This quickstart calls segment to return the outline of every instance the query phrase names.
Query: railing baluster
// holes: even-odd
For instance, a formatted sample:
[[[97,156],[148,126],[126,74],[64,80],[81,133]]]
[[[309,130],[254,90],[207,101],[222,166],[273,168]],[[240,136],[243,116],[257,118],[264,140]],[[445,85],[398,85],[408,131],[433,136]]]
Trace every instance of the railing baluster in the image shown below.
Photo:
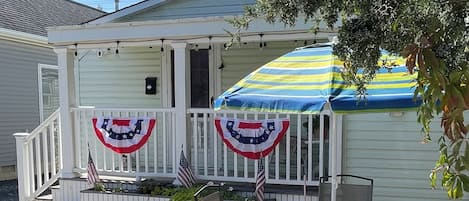
[[[244,178],[248,178],[248,160],[245,156],[244,158],[244,165],[243,163],[244,167]],[[244,113],[244,115],[243,119],[246,120],[248,119],[248,114],[246,113]]]
[[[139,149],[134,152],[135,154],[135,169],[136,175],[139,175],[140,171],[140,161],[141,163],[140,156],[140,149]],[[139,117],[139,113],[138,112],[134,112],[133,118],[137,118]],[[144,147],[143,147],[141,148],[146,148]]]
[[[145,145],[144,160],[145,158],[144,162],[145,167],[144,170],[145,168],[145,173],[149,173],[149,147],[150,149],[149,145],[151,145],[147,142]],[[145,117],[149,117],[148,112],[145,115]],[[154,130],[157,130],[157,128],[155,125]]]
[[[223,174],[225,178],[226,177],[228,176],[228,161],[227,156],[228,158],[227,150],[227,146],[224,142],[223,145],[223,164],[224,170]],[[224,117],[226,118],[227,117],[227,113],[224,113]]]
[[[44,132],[46,133],[42,133],[42,135],[43,151],[42,149],[44,160],[43,159],[44,165],[43,163],[44,170],[44,182],[47,182],[49,179],[49,162],[48,145],[47,147],[48,143],[47,139],[48,133],[48,127],[45,127]]]
[[[258,170],[258,164],[259,160],[255,160],[254,163],[254,178],[257,178]],[[258,120],[258,113],[255,113],[254,116],[254,120]],[[266,171],[265,176],[266,174],[268,178],[268,175]]]
[[[324,120],[324,115],[322,114],[320,114],[320,130],[319,139],[320,137],[319,144],[319,177],[322,177],[324,174],[324,162],[323,164],[324,156]]]
[[[88,113],[86,110],[82,112],[80,112],[82,115],[82,124],[80,124],[80,126],[83,125],[84,127],[83,129],[85,134],[84,135],[84,139],[86,154],[84,154],[84,156],[83,160],[87,161],[88,155],[91,153],[88,153],[91,148],[90,149],[89,134],[89,129],[92,128],[92,120],[93,116],[91,114],[91,118],[88,119]],[[81,168],[86,168],[86,167],[82,165],[83,166],[78,166]],[[91,128],[90,126],[91,124]]]
[[[193,126],[193,130],[192,135],[193,133],[193,154],[194,158],[193,162],[194,166],[194,171],[197,176],[198,174],[198,152],[197,145],[198,147],[197,138],[198,134],[199,136],[198,129],[198,113],[192,113],[193,117],[192,120]]]
[[[270,171],[269,166],[270,168],[270,161],[269,157],[270,159],[269,155],[265,155],[267,156],[264,156],[264,165],[266,178],[269,179]],[[264,120],[268,119],[269,117],[267,113],[265,114],[264,115]],[[276,147],[278,147],[277,145]]]
[[[38,135],[38,137],[34,139],[35,143],[35,150],[34,150],[36,154],[36,173],[37,187],[36,189],[43,184],[42,181],[42,173],[41,162],[42,160],[40,146],[40,141],[42,133],[41,131]]]
[[[291,128],[291,123],[287,131],[286,136],[286,142],[285,146],[286,160],[285,159],[286,165],[286,175],[285,179],[288,180],[290,180],[291,176],[290,178],[290,144],[291,132],[290,134]],[[286,118],[291,122],[291,117],[290,119],[290,114],[287,114]]]
[[[302,152],[301,146],[303,145],[301,144],[302,138],[301,130],[302,130],[301,114],[297,114],[297,147],[296,145],[297,151],[297,172],[297,181],[299,181],[301,180],[301,176],[302,166],[303,165],[301,160]]]
[[[75,136],[74,134],[75,142],[75,147],[76,145],[75,153],[75,157],[76,163],[78,167],[82,167],[81,154],[82,148],[81,144],[82,145],[80,137],[81,137],[81,128],[79,112],[77,111],[75,111],[73,115],[74,115],[75,122],[78,122],[74,125],[75,129]]]
[[[207,176],[208,176],[208,117],[207,119],[208,114],[207,113],[203,113],[203,131],[204,155],[204,175]]]
[[[308,152],[308,167],[307,165],[308,173],[308,181],[312,181],[312,168],[313,170],[312,161],[312,145],[313,121],[312,115],[308,115]]]
[[[103,144],[101,147],[102,148],[102,152],[101,152],[103,157],[102,159],[103,167],[103,171],[107,171],[107,161],[106,157],[108,150]],[[111,118],[112,116],[111,112],[109,112],[103,111],[101,115],[101,116],[106,117],[107,117]],[[110,115],[106,115],[107,112]]]
[[[218,154],[217,141],[218,137],[217,136],[216,129],[215,125],[213,125],[214,129],[212,130],[214,130],[213,135],[213,151],[214,167],[214,175],[215,177],[218,176]]]
[[[99,170],[99,166],[98,153],[97,154],[98,150],[98,140],[95,139],[96,138],[91,138],[91,136],[89,137],[92,139],[94,139],[93,142],[94,140],[94,154],[93,152],[94,158],[94,163],[97,169]],[[92,113],[91,117],[94,118],[92,117],[97,117],[96,115],[97,111],[93,110]],[[93,128],[92,122],[89,122],[88,125],[91,125],[91,128]]]
[[[111,160],[111,167],[110,171],[113,172],[117,169],[115,167],[116,163],[115,165],[115,159],[116,161],[115,156],[116,154],[114,152],[110,152]],[[115,112],[111,112],[112,116],[115,116]],[[118,116],[117,114],[116,116]]]
[[[156,126],[152,132],[153,139],[154,145],[154,173],[157,173],[158,167],[158,142],[157,137],[158,139],[157,131],[158,126]],[[157,120],[156,125],[160,125],[162,126],[162,130],[163,136],[166,132],[166,113],[164,112],[162,112],[162,120],[163,121],[159,122]],[[157,113],[155,112],[150,113],[153,114],[150,116],[156,120],[157,118]]]
[[[277,179],[278,180],[280,176],[279,177],[280,169],[280,144],[278,144],[275,148],[275,179]],[[278,112],[276,115],[276,119],[279,119],[279,115]]]
[[[29,180],[30,178],[29,184],[30,182],[30,193],[28,194],[32,195],[35,191],[37,187],[37,184],[35,178],[34,171],[35,167],[34,162],[35,162],[33,152],[34,145],[33,140],[31,140],[28,146],[29,158],[29,162],[28,160],[30,170],[29,175],[30,173]]]
[[[50,125],[49,127],[51,132],[50,133],[50,139],[49,139],[51,158],[51,170],[52,176],[55,176],[56,174],[56,163],[55,146],[55,133],[54,120]]]
[[[176,172],[177,165],[176,158],[177,151],[176,146],[175,146],[172,144],[176,142],[176,116],[173,112],[172,115],[172,119],[173,117],[172,124],[172,142],[169,144],[172,145],[172,152],[171,150],[173,164],[172,165],[172,173],[175,174]]]
[[[234,151],[233,154],[233,167],[234,165],[233,169],[234,173],[233,175],[234,177],[238,177],[238,158],[236,153]],[[234,115],[235,120],[236,119],[238,118],[237,113],[234,114]]]
[[[167,141],[167,137],[166,139],[167,134],[165,131],[163,134],[162,132],[163,141],[162,146],[163,144],[163,173],[167,173],[167,145],[166,147]],[[173,132],[172,134],[174,135],[175,134],[174,131],[174,116],[175,115],[171,114],[172,120],[171,125],[173,126],[171,127]]]

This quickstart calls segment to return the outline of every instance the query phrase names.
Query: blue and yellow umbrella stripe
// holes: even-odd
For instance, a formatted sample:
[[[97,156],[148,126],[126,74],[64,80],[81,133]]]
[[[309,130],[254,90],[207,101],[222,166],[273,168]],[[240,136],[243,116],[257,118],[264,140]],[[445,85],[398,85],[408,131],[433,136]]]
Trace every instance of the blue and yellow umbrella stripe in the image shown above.
[[[410,75],[404,65],[405,59],[384,53],[380,60],[380,65],[385,64],[392,67],[379,69],[373,81],[367,84],[366,94],[362,97],[357,97],[356,87],[345,82],[341,75],[343,68],[343,62],[333,55],[331,46],[298,49],[286,54],[264,65],[251,73],[217,98],[214,105],[216,110],[223,109],[229,109],[250,111],[296,113],[313,114],[320,112],[326,103],[330,103],[333,111],[339,113],[374,112],[413,109],[419,106],[419,102],[414,99],[414,92],[417,74]]]

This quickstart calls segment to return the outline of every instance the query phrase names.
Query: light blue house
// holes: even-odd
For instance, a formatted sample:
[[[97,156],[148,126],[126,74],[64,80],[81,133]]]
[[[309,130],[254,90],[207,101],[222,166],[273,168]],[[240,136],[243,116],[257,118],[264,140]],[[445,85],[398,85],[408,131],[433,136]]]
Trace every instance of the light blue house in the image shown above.
[[[101,177],[115,176],[137,178],[175,178],[181,143],[191,161],[191,166],[200,181],[234,182],[235,187],[248,182],[244,191],[253,190],[257,162],[242,158],[229,150],[221,141],[214,130],[213,120],[216,115],[248,119],[289,118],[292,125],[283,140],[265,162],[267,179],[266,197],[278,200],[303,200],[303,183],[308,185],[307,200],[317,200],[319,177],[328,175],[330,159],[329,136],[317,133],[328,133],[328,110],[318,116],[291,114],[272,114],[226,111],[216,112],[211,109],[211,100],[246,75],[268,61],[305,44],[326,41],[337,33],[333,30],[323,29],[315,36],[309,32],[310,24],[299,23],[294,27],[286,27],[282,24],[267,24],[261,20],[254,22],[248,30],[242,33],[240,45],[227,50],[223,46],[232,39],[224,30],[234,30],[225,20],[242,13],[245,5],[253,4],[253,0],[147,0],[80,25],[52,27],[48,29],[49,44],[53,45],[58,57],[60,94],[60,112],[47,121],[35,132],[17,135],[17,142],[23,146],[17,149],[21,166],[36,168],[20,170],[22,199],[33,199],[60,177],[60,188],[53,188],[53,200],[84,200],[88,199],[79,191],[90,187],[84,180],[76,179],[86,172],[89,143]],[[438,156],[436,143],[421,144],[420,127],[416,122],[416,114],[412,112],[361,114],[340,116],[337,126],[339,131],[338,172],[374,178],[374,197],[375,201],[440,200],[447,199],[443,191],[430,189],[427,175]],[[131,154],[119,155],[106,148],[98,141],[92,129],[91,118],[101,116],[124,117],[149,116],[157,119],[157,125],[150,139],[144,147]],[[146,94],[147,78],[156,78],[156,94]],[[51,175],[34,182],[35,175]],[[437,135],[440,130],[435,124],[432,134]],[[27,158],[42,159],[37,163],[33,163]],[[50,141],[50,146],[36,142],[41,141]]]

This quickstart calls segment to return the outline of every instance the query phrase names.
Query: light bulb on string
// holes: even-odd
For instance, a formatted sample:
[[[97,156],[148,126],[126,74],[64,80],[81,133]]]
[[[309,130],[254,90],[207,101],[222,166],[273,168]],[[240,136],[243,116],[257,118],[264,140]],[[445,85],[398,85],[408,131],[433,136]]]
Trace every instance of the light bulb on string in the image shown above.
[[[116,42],[116,47],[115,54],[118,55],[119,55],[119,43],[121,42],[117,41]]]
[[[265,35],[261,33],[259,34],[260,40],[259,44],[260,50],[263,50],[264,46],[263,39],[263,35]]]
[[[211,50],[212,49],[212,45],[211,40],[212,40],[212,36],[210,36],[208,37],[209,41],[209,45],[208,49]]]
[[[75,45],[75,52],[74,53],[75,57],[78,56],[77,43],[73,44]]]
[[[163,52],[164,52],[164,40],[166,39],[160,39],[161,41],[161,46],[160,51]]]

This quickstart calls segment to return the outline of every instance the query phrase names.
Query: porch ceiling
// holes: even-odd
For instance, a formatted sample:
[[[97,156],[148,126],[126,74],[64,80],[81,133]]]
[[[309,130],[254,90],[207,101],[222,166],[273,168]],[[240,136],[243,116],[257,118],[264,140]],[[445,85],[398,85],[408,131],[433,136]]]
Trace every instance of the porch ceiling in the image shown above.
[[[121,46],[150,45],[160,45],[163,37],[167,43],[173,40],[183,40],[189,42],[208,42],[208,36],[213,36],[212,42],[227,42],[230,38],[225,30],[234,31],[233,26],[225,21],[229,19],[233,17],[206,17],[202,18],[198,18],[171,20],[119,23],[113,23],[93,25],[89,24],[82,25],[54,27],[48,28],[48,37],[49,43],[55,46],[61,46],[78,44],[83,47],[93,45],[105,45],[105,43],[114,43],[119,40]],[[247,42],[259,40],[258,33],[264,33],[264,40],[306,39],[310,39],[314,37],[309,31],[312,25],[311,23],[299,23],[294,27],[287,27],[282,24],[269,24],[259,20],[251,24],[249,30],[245,31],[242,40]],[[325,38],[332,35],[335,35],[336,31],[327,29],[325,26],[316,37],[319,38]],[[303,22],[300,18],[299,22]]]

